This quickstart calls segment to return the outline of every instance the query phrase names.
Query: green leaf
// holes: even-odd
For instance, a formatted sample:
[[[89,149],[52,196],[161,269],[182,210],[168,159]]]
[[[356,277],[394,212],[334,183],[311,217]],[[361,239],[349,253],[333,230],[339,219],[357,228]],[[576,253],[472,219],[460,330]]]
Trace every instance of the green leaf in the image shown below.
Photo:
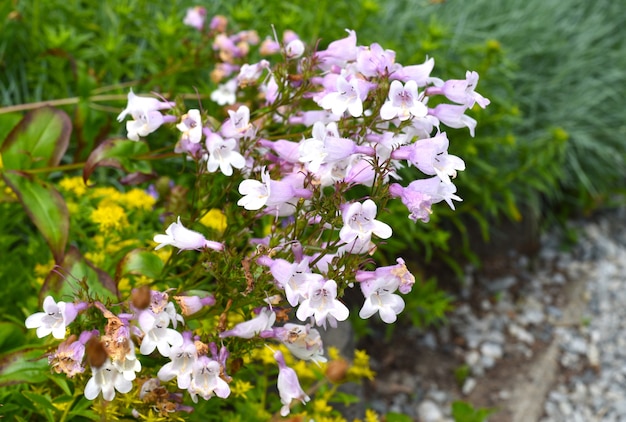
[[[490,414],[494,413],[496,409],[488,408],[475,408],[469,403],[461,401],[456,401],[452,403],[452,416],[456,422],[484,422]]]
[[[7,351],[12,349],[19,345],[24,343],[25,337],[23,331],[23,323],[20,327],[19,325],[13,322],[0,322],[0,351]]]
[[[0,114],[0,145],[2,145],[4,140],[6,139],[8,135],[15,126],[19,123],[23,116],[19,113],[7,113],[5,114]]]
[[[70,119],[64,111],[47,106],[28,112],[16,127],[11,131],[0,149],[2,157],[4,168],[10,170],[24,170],[49,167],[58,165],[68,146],[72,128]]]
[[[45,381],[50,371],[47,360],[41,350],[29,350],[21,350],[0,356],[0,387],[20,383],[39,383]]]
[[[37,407],[44,411],[49,420],[54,421],[53,415],[57,410],[54,406],[50,399],[46,394],[46,396],[28,391],[22,391],[22,394],[33,403]]]
[[[70,397],[70,401],[74,393],[72,393],[66,378],[65,379],[65,375],[52,374],[48,374],[48,378],[53,382],[59,386],[66,395]],[[55,399],[56,403],[57,399]]]
[[[6,183],[17,195],[25,211],[46,241],[51,250],[56,263],[62,262],[69,234],[69,213],[63,198],[57,190],[50,184],[39,180],[34,177],[14,172],[6,172],[2,174]]]
[[[80,252],[76,247],[72,246],[69,249],[58,269],[54,269],[47,277],[40,292],[40,299],[42,299],[51,291],[55,293],[59,297],[66,295],[75,297],[80,289],[86,290],[92,299],[96,298],[101,301],[105,299],[117,300],[118,292],[116,284],[108,273],[94,266],[84,258]]]
[[[413,419],[408,416],[403,414],[392,412],[385,414],[385,420],[388,422],[411,422],[412,420]]]
[[[87,160],[83,169],[83,178],[86,183],[96,168],[101,166],[122,169],[128,172],[136,172],[148,174],[152,172],[149,164],[145,161],[139,161],[137,157],[147,154],[149,151],[147,144],[123,139],[111,139],[102,143],[92,151]]]
[[[115,278],[117,281],[127,274],[134,274],[143,275],[153,279],[159,277],[164,265],[161,259],[151,251],[139,249],[134,249],[124,256],[124,258],[118,263]]]

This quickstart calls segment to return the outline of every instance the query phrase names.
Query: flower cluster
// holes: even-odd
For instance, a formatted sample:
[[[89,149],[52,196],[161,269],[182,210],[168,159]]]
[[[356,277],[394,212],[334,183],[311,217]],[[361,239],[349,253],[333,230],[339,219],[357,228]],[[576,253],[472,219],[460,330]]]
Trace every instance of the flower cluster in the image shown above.
[[[106,401],[131,390],[136,375],[143,367],[135,352],[169,359],[142,387],[142,395],[152,397],[146,390],[174,380],[178,388],[188,392],[192,400],[229,397],[231,390],[227,363],[251,348],[280,343],[296,358],[318,364],[325,362],[321,331],[348,319],[352,310],[341,300],[347,289],[358,287],[364,298],[358,316],[364,319],[377,315],[386,323],[393,323],[406,306],[401,295],[409,294],[416,280],[401,257],[395,265],[375,267],[371,255],[393,235],[393,228],[382,221],[386,202],[398,198],[406,205],[411,220],[428,222],[434,204],[444,201],[454,210],[453,200],[460,201],[452,180],[466,167],[462,159],[448,152],[449,142],[445,127],[468,128],[473,136],[477,122],[465,113],[476,104],[485,108],[490,102],[475,91],[479,74],[468,71],[464,79],[444,81],[431,75],[434,58],[417,65],[403,66],[395,61],[395,52],[376,45],[358,46],[355,31],[317,51],[309,51],[295,33],[286,31],[281,42],[270,37],[262,42],[250,30],[228,35],[226,18],[214,17],[209,26],[218,63],[212,76],[220,84],[211,95],[212,102],[228,108],[208,116],[195,107],[128,93],[128,104],[117,120],[133,117],[126,124],[128,140],[139,141],[165,124],[172,123],[178,138],[173,150],[196,165],[195,199],[187,212],[154,238],[156,248],[177,247],[176,262],[187,262],[184,278],[174,264],[162,279],[209,291],[203,295],[176,296],[177,307],[162,290],[136,289],[125,309],[115,314],[98,301],[71,305],[46,298],[43,314],[32,315],[25,323],[41,337],[51,333],[58,339],[65,338],[67,325],[85,308],[97,309],[106,321],[102,335],[93,330],[73,334],[50,358],[55,369],[71,376],[82,372],[85,349],[93,372],[84,390],[88,400],[101,394]],[[286,417],[294,400],[305,404],[310,399],[280,351],[273,354],[278,370],[277,386],[282,406],[279,413]],[[211,221],[219,215],[215,241],[181,223]],[[205,9],[197,8],[189,10],[184,22],[204,31]],[[417,167],[426,177],[405,183],[397,173],[403,166]],[[202,313],[207,306],[215,319],[187,326],[184,319]],[[249,64],[250,46],[257,44],[265,58]],[[179,399],[170,398],[175,410],[185,410]],[[181,285],[170,283],[164,287],[183,293]],[[437,105],[428,107],[435,96]]]

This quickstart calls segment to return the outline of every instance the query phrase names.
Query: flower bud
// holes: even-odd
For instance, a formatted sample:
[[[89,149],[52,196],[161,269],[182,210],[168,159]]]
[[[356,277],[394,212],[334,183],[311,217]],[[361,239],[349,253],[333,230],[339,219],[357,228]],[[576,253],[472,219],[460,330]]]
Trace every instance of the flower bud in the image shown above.
[[[92,368],[99,368],[105,363],[108,358],[108,354],[104,345],[99,339],[95,337],[91,337],[87,342],[85,346],[85,352],[87,357],[87,361]]]
[[[337,359],[329,362],[326,369],[325,374],[328,380],[334,383],[340,383],[345,381],[349,366],[348,362],[343,359]]]
[[[151,300],[151,291],[149,286],[145,285],[139,287],[132,290],[131,295],[131,302],[134,307],[139,310],[143,310],[147,308],[150,304]]]

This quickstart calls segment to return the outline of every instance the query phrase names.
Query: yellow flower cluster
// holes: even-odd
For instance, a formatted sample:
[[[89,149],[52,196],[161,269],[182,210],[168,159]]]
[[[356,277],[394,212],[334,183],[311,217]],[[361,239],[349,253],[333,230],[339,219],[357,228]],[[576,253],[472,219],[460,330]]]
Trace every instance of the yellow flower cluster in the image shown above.
[[[117,231],[128,225],[128,222],[125,210],[120,206],[112,202],[107,201],[99,204],[97,208],[92,211],[90,217],[93,222],[99,225],[100,230],[105,233],[107,233],[113,230]]]
[[[62,190],[69,192],[73,194],[78,197],[85,195],[87,191],[87,188],[81,176],[77,176],[75,177],[66,177],[59,181],[59,185]]]
[[[252,384],[250,382],[237,379],[234,382],[231,386],[231,391],[234,396],[237,397],[247,398],[246,393],[254,388]]]
[[[143,190],[135,188],[123,194],[118,203],[128,209],[134,209],[146,211],[150,211],[156,203],[156,199]]]
[[[208,211],[199,221],[202,224],[206,227],[213,229],[220,233],[224,232],[227,226],[227,218],[221,210],[215,208]]]
[[[355,350],[355,354],[353,363],[348,370],[348,375],[354,377],[359,378],[366,378],[370,380],[373,380],[375,376],[375,372],[371,370],[369,362],[369,357],[364,350]]]

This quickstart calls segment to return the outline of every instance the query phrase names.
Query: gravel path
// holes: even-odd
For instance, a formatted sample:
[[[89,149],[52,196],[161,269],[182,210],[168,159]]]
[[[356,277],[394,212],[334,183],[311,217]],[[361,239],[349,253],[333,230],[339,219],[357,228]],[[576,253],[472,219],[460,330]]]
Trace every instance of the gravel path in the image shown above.
[[[472,295],[474,307],[463,303],[450,316],[448,325],[437,330],[404,332],[374,356],[372,364],[378,375],[376,382],[366,387],[364,401],[378,412],[400,412],[422,422],[452,422],[451,407],[453,402],[460,400],[497,410],[487,419],[492,422],[559,422],[626,421],[626,209],[606,211],[593,219],[571,223],[571,227],[578,235],[577,241],[566,248],[561,236],[551,233],[543,237],[539,254],[532,259],[510,252],[513,271],[507,276],[488,279],[468,270],[466,295]]]

